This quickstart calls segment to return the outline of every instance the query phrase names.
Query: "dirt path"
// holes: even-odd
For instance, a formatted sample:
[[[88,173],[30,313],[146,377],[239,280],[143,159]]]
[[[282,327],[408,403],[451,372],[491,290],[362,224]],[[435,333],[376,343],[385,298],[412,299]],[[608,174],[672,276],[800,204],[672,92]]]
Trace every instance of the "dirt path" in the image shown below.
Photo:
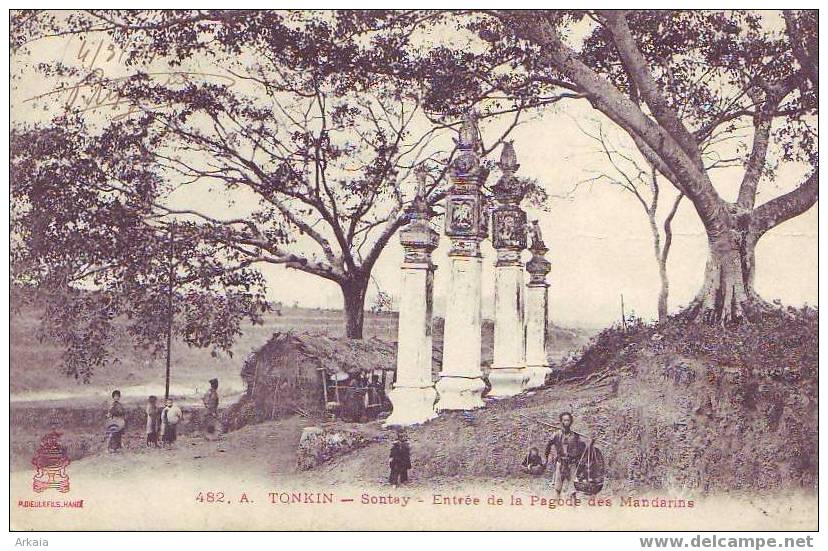
[[[97,454],[73,462],[70,468],[73,476],[83,477],[89,474],[108,478],[129,477],[141,478],[164,471],[164,478],[195,474],[208,476],[216,472],[233,472],[243,476],[267,477],[274,480],[292,476],[296,471],[296,450],[302,428],[310,423],[297,415],[279,421],[250,426],[228,434],[218,441],[207,441],[201,436],[192,435],[180,437],[174,449],[147,449],[141,445],[137,436],[130,435],[129,448],[115,454]],[[29,467],[18,469],[28,477]]]
[[[311,471],[296,472],[296,452],[302,429],[314,422],[300,416],[293,416],[281,420],[248,426],[227,434],[220,441],[207,441],[199,435],[182,436],[173,450],[145,449],[141,431],[132,432],[125,436],[125,449],[119,454],[98,453],[72,462],[71,469],[73,476],[83,477],[87,475],[114,478],[126,477],[143,478],[165,472],[165,477],[194,476],[209,477],[215,473],[235,473],[241,478],[265,478],[273,482],[303,481],[325,485],[360,484],[380,487],[386,484],[389,443],[394,434],[387,430],[387,440],[372,444],[329,462]],[[517,410],[509,426],[489,427],[486,409],[468,413],[455,412],[447,413],[426,425],[409,431],[415,453],[412,484],[454,484],[454,477],[431,472],[430,462],[452,460],[453,445],[463,442],[472,443],[482,435],[490,434],[495,437],[502,430],[524,430]],[[536,395],[518,397],[508,401],[493,402],[488,408],[506,411],[525,406],[548,407],[548,395],[539,403]],[[546,484],[531,477],[522,477],[519,469],[515,469],[514,476],[533,486]],[[456,477],[464,477],[463,461],[473,459],[468,452],[465,458],[457,458]],[[580,395],[569,391],[559,401],[568,404]],[[16,469],[28,475],[29,466],[27,462],[16,465]],[[366,430],[385,432],[376,424],[361,426]],[[557,404],[549,409],[551,418],[557,415]],[[534,434],[533,440],[542,441],[544,434]],[[521,459],[517,456],[507,458],[510,463]]]

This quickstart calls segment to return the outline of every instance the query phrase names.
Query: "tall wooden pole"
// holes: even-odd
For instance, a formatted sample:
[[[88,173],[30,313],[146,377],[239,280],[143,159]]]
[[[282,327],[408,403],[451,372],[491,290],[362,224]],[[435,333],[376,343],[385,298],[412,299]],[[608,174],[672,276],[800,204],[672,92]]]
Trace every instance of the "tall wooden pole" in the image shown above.
[[[174,256],[174,224],[170,228],[168,251],[168,271],[167,316],[166,368],[165,379],[165,400],[169,399],[170,383],[171,355],[172,330],[173,320],[173,302]]]
[[[626,317],[625,313],[624,298],[622,293],[621,296],[621,311],[622,325],[625,331],[626,331]]]

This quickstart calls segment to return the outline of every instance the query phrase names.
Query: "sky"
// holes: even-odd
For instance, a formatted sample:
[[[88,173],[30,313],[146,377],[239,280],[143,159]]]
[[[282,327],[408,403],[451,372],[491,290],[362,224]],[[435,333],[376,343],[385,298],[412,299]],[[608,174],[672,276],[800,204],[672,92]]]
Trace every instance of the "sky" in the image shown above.
[[[535,178],[551,197],[546,212],[527,207],[528,217],[539,221],[553,267],[549,276],[550,320],[558,325],[597,328],[619,320],[622,294],[627,311],[650,320],[656,316],[659,279],[648,222],[641,207],[633,196],[607,184],[583,185],[573,192],[576,185],[598,172],[610,171],[597,149],[597,144],[578,129],[602,119],[583,99],[562,102],[518,127],[511,135],[520,165],[518,176]],[[763,237],[757,247],[756,289],[763,298],[797,306],[817,303],[817,206],[772,230]],[[689,200],[681,204],[673,224],[673,244],[668,263],[671,293],[668,307],[673,312],[693,299],[700,286],[707,254],[706,236]],[[262,269],[268,284],[269,299],[307,307],[340,308],[343,302],[337,284],[280,266],[266,265]],[[33,47],[31,57],[12,59],[12,72],[23,67],[12,84],[12,121],[42,120],[46,115],[25,99],[49,89],[28,67],[38,60],[73,59],[79,44],[59,38]],[[394,237],[377,262],[369,290],[367,307],[379,289],[397,298],[400,286],[401,244]],[[797,186],[808,167],[784,166],[774,182],[761,182],[758,204]],[[448,239],[443,236],[433,258],[438,267],[435,278],[435,313],[441,316],[449,281]],[[483,243],[484,265],[483,277],[484,315],[491,315],[493,305],[495,252],[488,241]],[[231,210],[226,207],[227,195],[203,193],[186,201],[213,212],[233,216],[245,197],[232,197],[236,204]],[[711,174],[715,185],[726,200],[735,200],[742,174],[741,168],[716,170]],[[664,181],[659,219],[663,219],[676,191]],[[116,55],[104,65],[109,72],[118,71]],[[500,176],[496,170],[490,176],[490,183]],[[602,122],[613,133],[609,121]]]

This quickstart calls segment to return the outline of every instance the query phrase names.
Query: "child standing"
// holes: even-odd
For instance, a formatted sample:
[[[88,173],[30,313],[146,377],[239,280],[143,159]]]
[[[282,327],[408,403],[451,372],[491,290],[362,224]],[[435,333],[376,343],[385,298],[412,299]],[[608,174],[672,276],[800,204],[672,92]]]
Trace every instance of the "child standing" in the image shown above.
[[[119,451],[122,446],[122,436],[125,429],[125,411],[124,406],[120,403],[121,395],[120,390],[115,390],[111,393],[112,401],[107,413],[108,450],[110,453]]]
[[[166,406],[162,411],[161,415],[162,427],[162,442],[165,448],[172,447],[176,440],[177,436],[177,426],[183,415],[182,411],[178,406],[174,405],[173,400],[168,398],[166,401]]]
[[[390,459],[389,463],[390,469],[389,483],[395,486],[408,482],[408,471],[411,467],[410,450],[406,436],[402,431],[399,431],[390,451]]]

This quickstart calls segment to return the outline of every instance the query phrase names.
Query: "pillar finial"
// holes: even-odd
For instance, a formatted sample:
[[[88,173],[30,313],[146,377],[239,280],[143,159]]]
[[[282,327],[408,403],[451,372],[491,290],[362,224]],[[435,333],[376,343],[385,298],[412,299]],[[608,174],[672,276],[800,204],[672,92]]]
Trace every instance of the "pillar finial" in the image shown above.
[[[477,114],[473,109],[464,113],[458,135],[454,140],[457,145],[458,153],[451,165],[450,173],[455,181],[455,185],[472,185],[481,186],[488,176],[488,169],[481,166],[480,157],[482,146],[479,127],[477,123]]]
[[[498,167],[505,173],[503,174],[513,175],[520,168],[520,164],[518,163],[513,140],[509,140],[504,142]]]
[[[462,123],[458,138],[455,139],[459,149],[468,151],[472,150],[476,151],[480,144],[480,133],[477,121],[477,114],[474,109],[470,109],[464,112]]]
[[[544,241],[542,235],[538,220],[533,220],[529,229],[530,237],[530,244],[529,249],[532,253],[532,258],[526,263],[526,268],[530,275],[530,285],[547,286],[546,277],[551,269],[551,263],[545,256],[549,250]]]
[[[411,215],[413,219],[429,219],[432,214],[432,210],[427,200],[428,192],[426,186],[428,171],[423,163],[420,163],[415,170],[415,177],[417,181],[416,193],[410,209]]]
[[[493,187],[493,191],[496,199],[502,203],[518,204],[524,197],[526,190],[522,182],[514,176],[521,165],[518,163],[513,141],[505,141],[502,150],[500,160],[497,164],[503,174]]]
[[[529,248],[532,252],[542,256],[549,250],[544,241],[543,240],[541,229],[538,220],[532,220],[529,230],[530,238],[530,244]]]
[[[417,187],[416,194],[407,212],[408,216],[408,223],[402,227],[399,233],[399,238],[405,253],[405,261],[409,263],[418,263],[431,266],[431,253],[437,246],[439,239],[439,234],[431,227],[429,222],[433,212],[427,200],[426,177],[428,172],[421,163],[415,170],[415,176],[417,180]]]

